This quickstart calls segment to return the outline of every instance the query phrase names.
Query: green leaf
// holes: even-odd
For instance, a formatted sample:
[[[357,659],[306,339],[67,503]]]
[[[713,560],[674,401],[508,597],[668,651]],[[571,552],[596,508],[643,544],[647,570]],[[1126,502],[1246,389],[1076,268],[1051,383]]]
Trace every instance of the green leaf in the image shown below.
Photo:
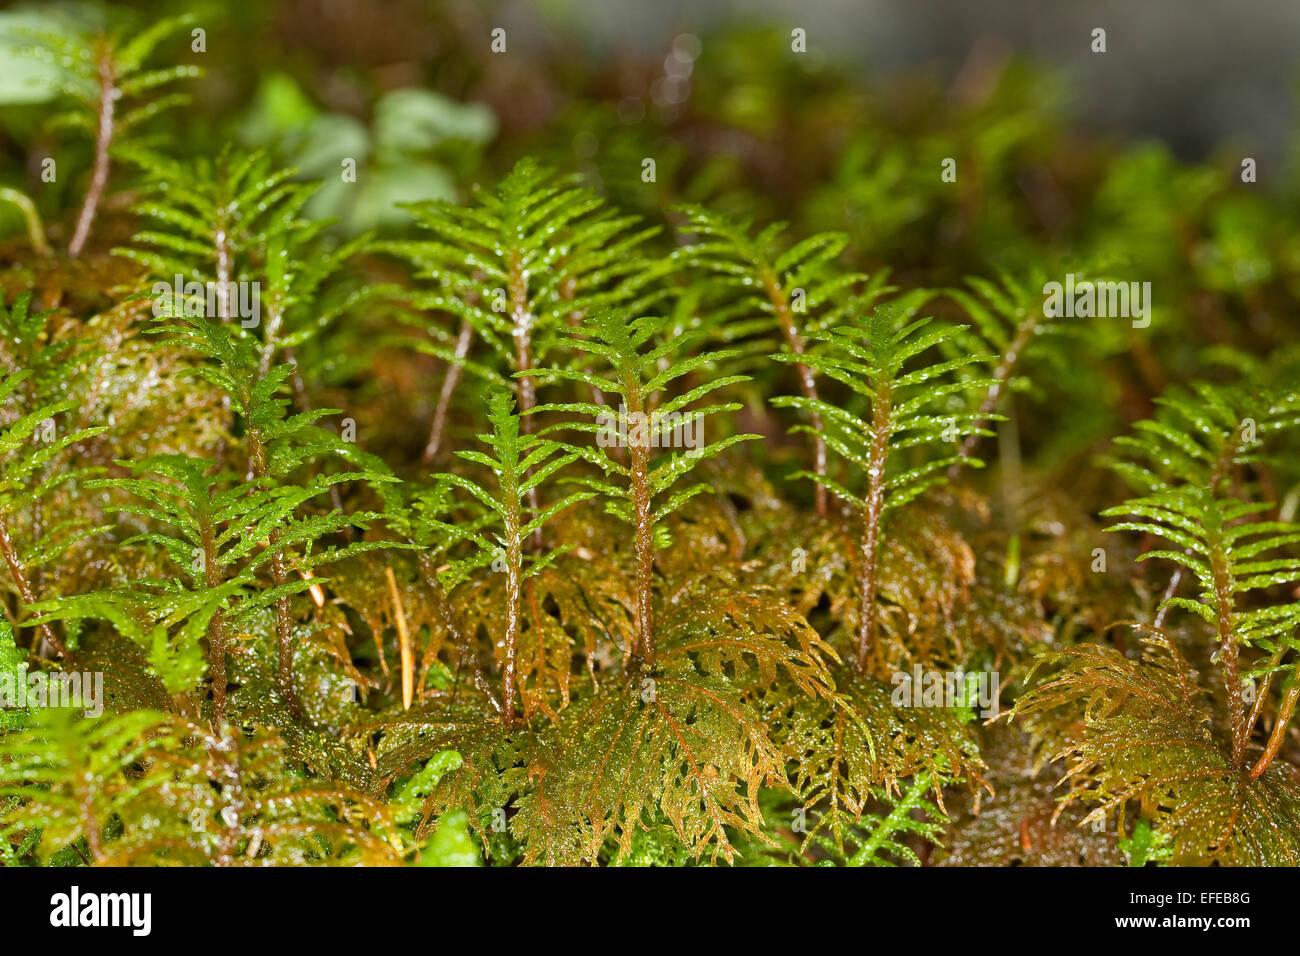
[[[480,852],[468,829],[468,814],[461,809],[445,813],[439,818],[438,827],[420,852],[419,865],[435,867],[474,867],[483,865]]]

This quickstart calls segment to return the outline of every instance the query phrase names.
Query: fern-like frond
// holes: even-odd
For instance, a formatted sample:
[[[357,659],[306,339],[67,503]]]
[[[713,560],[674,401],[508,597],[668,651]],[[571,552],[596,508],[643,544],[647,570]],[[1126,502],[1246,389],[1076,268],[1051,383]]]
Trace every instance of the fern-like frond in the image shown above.
[[[478,190],[471,205],[462,206],[443,201],[412,204],[417,223],[433,235],[431,239],[377,243],[377,248],[411,261],[417,277],[430,283],[410,299],[419,308],[456,317],[460,324],[455,350],[429,349],[447,361],[453,388],[466,364],[474,338],[486,344],[491,356],[482,363],[507,375],[543,365],[566,324],[597,310],[621,307],[636,311],[648,309],[665,297],[659,280],[673,268],[672,261],[647,259],[642,249],[658,228],[641,226],[635,216],[623,216],[575,180],[525,158],[492,190]],[[526,415],[534,404],[534,382],[525,377],[516,382],[519,409]],[[436,451],[444,408],[440,410],[429,442]]]
[[[1297,865],[1300,861],[1299,777],[1291,764],[1277,764],[1258,780],[1241,772],[1230,741],[1215,733],[1215,719],[1189,665],[1165,632],[1144,627],[1142,660],[1132,660],[1107,645],[1087,644],[1044,656],[1042,665],[1050,669],[1045,680],[1017,701],[1013,713],[1033,726],[1048,726],[1044,739],[1054,745],[1053,758],[1067,761],[1065,804],[1081,801],[1093,807],[1084,824],[1116,813],[1123,833],[1125,816],[1134,812],[1169,839],[1175,865]]]
[[[147,139],[141,132],[157,115],[189,101],[186,93],[164,91],[180,80],[199,76],[201,71],[196,65],[181,65],[153,68],[146,65],[160,44],[197,22],[193,14],[162,18],[140,30],[130,23],[110,33],[91,38],[78,35],[40,34],[33,37],[37,45],[26,54],[59,64],[63,96],[71,105],[51,118],[50,126],[75,130],[94,141],[94,160],[91,175],[68,251],[70,258],[79,256],[88,239],[109,180],[111,157],[142,148]]]
[[[596,446],[564,446],[604,472],[602,477],[581,480],[604,498],[608,512],[632,527],[637,555],[638,645],[627,649],[628,661],[654,662],[652,598],[655,551],[668,543],[665,520],[692,498],[710,489],[706,482],[677,487],[680,481],[703,461],[740,442],[762,437],[754,434],[734,434],[709,442],[702,435],[708,417],[740,409],[737,402],[699,404],[717,390],[749,380],[740,374],[713,377],[668,399],[668,385],[697,372],[709,371],[735,352],[718,350],[677,357],[706,334],[699,330],[665,339],[669,317],[634,317],[625,311],[599,311],[565,333],[564,341],[571,350],[600,359],[605,374],[562,368],[524,371],[520,376],[540,376],[549,381],[573,381],[593,387],[601,396],[618,396],[621,405],[593,402],[552,403],[533,407],[533,413],[573,413],[583,418],[548,427],[545,431],[570,430],[596,435]],[[657,450],[676,446],[686,449],[656,455]]]
[[[103,619],[143,647],[156,674],[174,694],[193,690],[206,673],[210,679],[215,720],[225,716],[226,658],[230,632],[262,610],[324,583],[311,575],[314,569],[365,550],[393,545],[380,542],[317,545],[355,526],[361,528],[378,514],[302,514],[303,505],[328,492],[331,483],[351,476],[318,477],[304,486],[278,486],[265,479],[244,482],[214,469],[211,462],[182,456],[160,456],[134,463],[123,463],[136,477],[95,479],[88,486],[120,493],[127,498],[111,507],[143,529],[124,543],[159,555],[162,577],[137,579],[124,588],[56,598],[34,607],[38,623]],[[278,561],[298,574],[263,588],[258,577]]]
[[[52,521],[44,527],[38,520],[24,523],[31,535],[25,539],[17,537],[17,522],[37,510],[62,486],[82,484],[94,470],[67,466],[68,452],[78,444],[107,430],[105,426],[61,431],[58,419],[77,407],[72,399],[42,404],[42,396],[26,387],[33,378],[33,369],[27,368],[0,378],[0,405],[9,420],[0,427],[0,552],[23,614],[41,599],[32,580],[32,569],[56,560],[98,530],[77,518]],[[67,647],[48,625],[37,625],[42,639],[61,655],[67,656]],[[19,393],[23,393],[25,410],[19,404]]]
[[[824,424],[823,438],[830,450],[864,478],[865,489],[859,493],[831,477],[808,472],[797,473],[821,485],[860,515],[862,531],[859,576],[860,619],[857,654],[858,669],[864,670],[873,647],[879,554],[884,517],[945,480],[946,469],[962,461],[959,454],[919,459],[912,449],[954,444],[967,435],[986,433],[987,416],[967,411],[959,402],[963,392],[989,387],[991,380],[972,377],[958,378],[954,374],[986,358],[973,353],[927,365],[915,360],[961,333],[963,327],[936,326],[929,318],[909,319],[893,309],[880,307],[853,323],[810,335],[815,346],[797,361],[846,387],[866,408],[865,416],[832,402],[800,396],[781,396],[771,400],[774,405],[819,412]],[[779,361],[796,361],[796,357],[784,352],[773,357]]]
[[[783,680],[799,681],[813,697],[829,694],[828,679],[820,655],[826,650],[813,632],[803,648],[791,643],[790,630],[811,632],[810,628],[768,621],[760,631],[719,612],[712,627],[665,627],[659,639],[654,673],[615,684],[566,709],[530,769],[535,787],[518,800],[519,812],[510,826],[526,842],[525,861],[555,864],[595,863],[607,842],[622,860],[634,852],[637,836],[651,820],[662,819],[692,858],[734,859],[734,832],[760,835],[765,821],[758,800],[764,785],[786,787],[786,752],[774,742],[754,694]]]
[[[467,477],[451,473],[438,474],[437,480],[467,493],[485,512],[489,521],[462,525],[424,517],[423,527],[441,530],[449,539],[467,541],[475,550],[471,557],[451,563],[443,579],[457,582],[473,570],[489,564],[506,574],[506,624],[502,646],[503,716],[507,726],[515,721],[518,689],[518,649],[521,626],[521,597],[525,581],[551,565],[567,548],[526,555],[525,544],[536,535],[539,540],[545,524],[567,508],[595,496],[595,492],[574,492],[535,511],[529,508],[530,493],[580,457],[579,452],[566,450],[560,442],[522,433],[512,395],[496,389],[487,395],[488,417],[494,431],[479,437],[492,454],[471,450],[457,451],[458,457],[487,469],[494,476],[496,488],[491,492]]]
[[[1048,273],[1040,267],[1020,274],[998,269],[995,280],[979,276],[967,277],[965,287],[944,290],[944,294],[959,304],[971,320],[971,326],[943,349],[951,359],[973,352],[991,355],[990,367],[973,369],[973,374],[992,379],[976,407],[982,424],[1002,408],[1009,393],[1032,388],[1032,377],[1026,374],[1027,368],[1044,367],[1042,371],[1064,374],[1077,359],[1077,351],[1094,332],[1050,312],[1044,301]],[[980,433],[965,435],[958,453],[964,458],[971,456],[979,444]],[[1095,281],[1096,276],[1089,270],[1078,281]]]
[[[295,182],[296,170],[276,167],[267,155],[258,151],[240,155],[228,147],[215,157],[184,163],[152,152],[129,150],[124,155],[148,175],[152,187],[134,211],[155,226],[135,234],[132,246],[115,249],[115,254],[142,264],[161,285],[156,295],[168,298],[160,312],[205,314],[208,282],[215,286],[216,319],[235,319],[232,283],[250,283],[256,279],[259,261],[266,253],[268,240],[300,227],[298,214],[316,188],[316,184]],[[206,288],[197,295],[182,294],[181,301],[171,303],[168,288],[178,279],[203,283]],[[270,260],[267,268],[283,268],[283,263]]]
[[[133,778],[133,769],[166,749],[182,747],[165,715],[143,710],[88,720],[75,710],[46,708],[35,711],[28,728],[0,737],[0,794],[6,801],[0,820],[0,841],[19,842],[25,833],[37,837],[30,851],[40,861],[65,848],[80,846],[86,863],[103,862],[108,852],[108,828],[125,814],[149,784],[160,787],[163,778],[151,778],[146,785]]]
[[[975,742],[957,711],[943,708],[911,708],[895,706],[888,686],[841,668],[833,672],[838,680],[833,696],[782,701],[768,717],[776,740],[794,757],[790,778],[797,805],[808,821],[801,838],[801,853],[815,846],[840,860],[854,856],[853,843],[865,840],[861,829],[869,826],[872,801],[899,799],[900,786],[914,787],[915,781],[926,780],[923,790],[932,790],[942,804],[940,785],[963,779],[979,784],[981,764]]]
[[[1300,600],[1261,605],[1259,592],[1300,582],[1300,559],[1294,555],[1300,539],[1300,526],[1258,518],[1272,506],[1216,497],[1204,486],[1189,485],[1166,489],[1103,512],[1108,517],[1128,517],[1107,530],[1138,532],[1156,536],[1174,547],[1146,551],[1138,560],[1166,559],[1187,572],[1201,585],[1197,598],[1167,597],[1159,610],[1178,609],[1192,612],[1213,630],[1218,644],[1216,659],[1223,669],[1233,738],[1233,760],[1241,764],[1252,724],[1244,705],[1244,677],[1238,660],[1243,647],[1259,648],[1271,654],[1269,665],[1262,670],[1265,694],[1288,651],[1300,649],[1295,635],[1300,623]],[[1277,732],[1279,744],[1294,705],[1295,695],[1290,694]],[[1275,745],[1258,768],[1261,773],[1276,752]],[[1288,669],[1298,666],[1293,656]]]
[[[1180,485],[1198,486],[1217,492],[1235,468],[1261,462],[1271,438],[1300,424],[1300,391],[1293,387],[1267,388],[1255,386],[1197,383],[1189,389],[1174,390],[1155,399],[1158,409],[1154,418],[1136,423],[1131,434],[1115,438],[1115,445],[1123,451],[1110,464],[1137,492],[1145,494]]]
[[[900,794],[893,796],[883,791],[876,791],[875,798],[885,807],[881,812],[866,814],[847,842],[844,864],[848,866],[922,866],[919,856],[906,840],[915,839],[938,845],[949,819],[930,799],[933,784],[930,775],[923,773],[916,776]]]
[[[819,400],[814,368],[796,358],[805,352],[807,332],[831,327],[846,318],[853,306],[852,288],[867,277],[835,270],[833,264],[847,245],[846,235],[825,232],[796,242],[783,238],[788,224],[777,222],[752,235],[749,222],[734,222],[696,205],[683,208],[686,219],[684,229],[697,239],[676,254],[708,277],[711,295],[721,300],[735,299],[718,313],[726,317],[726,328],[713,333],[731,342],[754,335],[776,336],[785,352],[795,357],[802,396],[812,404]],[[811,432],[814,474],[825,477],[827,465],[821,412],[813,404],[807,409]],[[826,489],[820,482],[816,489],[818,513],[827,513]]]
[[[228,865],[377,864],[400,862],[404,849],[394,821],[380,802],[332,782],[302,780],[287,763],[282,743],[267,733],[248,740],[231,728],[214,735],[177,718],[143,709],[91,720],[69,710],[42,710],[27,729],[0,737],[0,792],[6,807],[0,815],[0,835],[7,843],[34,834],[29,853],[40,863],[71,847],[87,864]]]

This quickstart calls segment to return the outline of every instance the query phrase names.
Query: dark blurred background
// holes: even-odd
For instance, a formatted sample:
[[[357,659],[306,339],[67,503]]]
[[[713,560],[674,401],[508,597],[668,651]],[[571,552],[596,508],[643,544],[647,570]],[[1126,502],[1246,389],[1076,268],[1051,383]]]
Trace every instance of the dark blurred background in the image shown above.
[[[830,0],[282,0],[206,3],[252,50],[262,50],[263,69],[317,56],[342,67],[371,68],[396,86],[417,78],[416,63],[457,58],[457,47],[488,41],[483,29],[506,27],[512,49],[535,55],[564,50],[571,60],[547,67],[577,73],[591,70],[598,61],[660,56],[680,33],[704,37],[729,25],[807,30],[809,60],[852,66],[877,81],[905,74],[949,83],[988,64],[1020,56],[1060,75],[1069,117],[1084,128],[1121,137],[1156,137],[1186,160],[1204,159],[1217,143],[1249,148],[1262,162],[1282,159],[1290,148],[1300,31],[1300,3],[1295,0]],[[0,9],[93,10],[96,4],[41,0],[35,3],[0,2]],[[147,2],[114,3],[156,16],[196,7],[195,3]],[[1093,28],[1107,30],[1105,54],[1091,52]],[[537,110],[546,104],[526,98],[512,100],[515,108]],[[498,104],[509,122],[512,97]],[[340,97],[346,96],[346,77],[335,83]],[[443,75],[451,86],[467,78]],[[490,97],[494,83],[476,91]]]
[[[1185,159],[1201,159],[1225,139],[1256,147],[1261,158],[1277,159],[1289,145],[1300,44],[1300,2],[1293,0],[857,0],[523,0],[500,5],[504,22],[545,23],[575,31],[603,51],[631,48],[649,52],[664,44],[674,31],[704,31],[733,20],[802,26],[808,31],[809,51],[854,64],[875,75],[922,70],[950,80],[981,60],[1019,55],[1062,71],[1070,93],[1068,108],[1086,127],[1115,134],[1160,137]],[[1107,30],[1107,53],[1091,53],[1091,30]]]

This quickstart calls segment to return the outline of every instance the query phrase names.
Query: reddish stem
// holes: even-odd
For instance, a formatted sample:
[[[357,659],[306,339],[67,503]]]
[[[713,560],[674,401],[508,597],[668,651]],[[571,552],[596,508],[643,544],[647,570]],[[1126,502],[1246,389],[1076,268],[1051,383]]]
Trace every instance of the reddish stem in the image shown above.
[[[503,689],[503,719],[508,728],[514,725],[517,712],[517,661],[521,606],[521,576],[518,563],[521,559],[521,552],[517,545],[507,552],[507,624],[505,638],[505,656],[502,673]]]
[[[760,273],[763,284],[788,347],[794,355],[804,355],[805,345],[796,327],[788,297],[770,268],[764,267]],[[825,477],[827,470],[827,455],[821,416],[815,409],[809,409],[809,418],[814,432],[813,439],[814,473],[820,477]],[[819,399],[814,370],[802,363],[796,363],[803,396],[811,401]],[[817,513],[824,517],[828,511],[828,498],[826,489],[819,481],[815,487],[815,501]]]
[[[637,595],[637,641],[630,656],[632,663],[647,668],[653,667],[655,656],[652,601],[653,569],[655,554],[649,462],[650,456],[650,442],[649,429],[637,429],[635,433],[638,440],[630,442],[630,485],[634,513]],[[644,414],[644,400],[633,374],[624,376],[629,420],[636,420]]]
[[[516,251],[511,251],[507,258],[508,280],[516,353],[515,372],[521,372],[533,368],[532,343],[532,330],[536,319],[530,309],[528,299],[528,278]],[[533,427],[532,417],[527,414],[535,405],[535,383],[532,376],[524,375],[517,380],[517,390],[521,427],[524,434],[531,434]],[[535,486],[527,492],[528,509],[534,514],[539,513],[539,495]],[[540,548],[542,543],[542,532],[539,526],[532,539],[535,546]]]
[[[1217,487],[1230,470],[1240,443],[1240,432],[1234,432],[1225,443],[1216,460],[1208,480],[1208,489],[1211,495],[1216,493]],[[1165,604],[1177,594],[1186,570],[1181,566],[1176,567],[1162,595],[1161,606]],[[1153,623],[1155,627],[1162,628],[1170,607],[1162,606],[1157,612]]]
[[[280,596],[275,604],[277,643],[277,685],[281,694],[295,716],[301,716],[302,710],[295,690],[293,658],[293,624],[290,604],[288,596]],[[249,470],[254,478],[261,479],[267,477],[268,469],[266,450],[259,433],[254,429],[248,433]],[[278,551],[271,557],[270,566],[273,584],[277,587],[283,587],[289,580],[288,568],[283,553]],[[278,544],[279,536],[278,531],[272,531],[268,537],[273,548]]]
[[[441,446],[449,413],[451,401],[463,375],[463,362],[468,355],[473,339],[473,326],[467,321],[462,321],[458,334],[454,354],[457,361],[449,364],[443,382],[433,419],[428,440],[421,459],[422,463],[427,466],[433,463]]]
[[[37,603],[37,597],[27,577],[13,541],[5,518],[0,517],[0,548],[24,608]],[[67,658],[68,654],[67,648],[47,624],[36,625],[37,634],[61,657]]]
[[[94,164],[91,178],[68,250],[69,257],[76,258],[81,254],[94,222],[108,180],[110,161],[109,154],[114,134],[115,104],[121,93],[116,85],[110,53],[106,46],[100,55],[98,68],[100,91]]]
[[[210,619],[208,628],[209,660],[212,690],[212,722],[215,733],[221,734],[224,728],[227,704],[227,689],[226,642],[225,624],[223,614],[219,609]],[[214,530],[208,517],[202,516],[201,537],[204,560],[205,582],[209,588],[219,587],[222,583],[218,563],[219,555],[217,549]]]
[[[507,728],[513,727],[516,721],[517,699],[517,662],[520,627],[523,550],[520,535],[520,509],[518,492],[513,476],[503,476],[502,499],[508,503],[503,517],[506,546],[505,561],[506,565],[507,613],[502,679],[503,683],[503,720]]]
[[[1243,763],[1246,738],[1246,715],[1242,710],[1243,692],[1238,669],[1239,654],[1233,622],[1233,587],[1227,559],[1222,546],[1216,546],[1211,556],[1211,569],[1217,607],[1217,626],[1220,648],[1220,657],[1223,667],[1231,725],[1233,766],[1240,768]]]
[[[1300,695],[1300,683],[1295,683],[1289,689],[1283,700],[1272,731],[1262,755],[1250,772],[1251,779],[1258,779],[1278,755],[1283,745],[1288,727]]]
[[[1018,325],[1017,331],[994,372],[993,380],[978,410],[978,417],[974,423],[977,429],[987,424],[989,417],[996,411],[1006,387],[1038,325],[1037,315],[1030,315]],[[958,452],[958,457],[963,460],[970,457],[977,447],[982,436],[978,434],[967,434]],[[960,463],[955,463],[949,471],[950,478],[960,469]]]
[[[861,608],[858,632],[857,672],[865,673],[868,659],[875,637],[875,604],[877,585],[881,517],[883,513],[886,489],[885,466],[889,448],[889,430],[891,422],[891,397],[889,384],[881,384],[873,401],[873,434],[869,457],[867,497],[863,509],[862,570],[859,582]]]

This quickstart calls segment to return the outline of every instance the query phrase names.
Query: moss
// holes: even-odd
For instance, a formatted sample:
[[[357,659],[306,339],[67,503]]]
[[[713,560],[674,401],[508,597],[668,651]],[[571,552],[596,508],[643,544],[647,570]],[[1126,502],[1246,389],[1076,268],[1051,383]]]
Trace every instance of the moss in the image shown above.
[[[34,40],[77,64],[81,80],[51,94],[74,132],[59,149],[87,149],[88,180],[34,204],[18,194],[22,234],[0,246],[0,376],[0,672],[104,673],[103,717],[45,706],[0,716],[0,857],[6,864],[821,865],[1210,863],[1296,865],[1300,802],[1292,719],[1297,699],[1300,361],[1277,316],[1293,308],[1295,204],[1146,148],[1110,150],[1063,132],[1032,73],[1012,66],[984,99],[897,117],[840,70],[755,72],[759,33],[713,39],[729,55],[700,61],[692,112],[630,127],[584,71],[561,71],[570,113],[526,137],[507,123],[500,148],[444,160],[459,199],[416,200],[377,235],[349,236],[311,213],[320,188],[274,152],[210,145],[242,112],[214,97],[183,113],[166,90],[197,82],[172,36],[184,19],[135,35],[112,16],[107,36]],[[1043,297],[1067,281],[1149,281],[1161,291],[1140,322],[1048,310]],[[894,692],[919,669],[958,691],[920,704]],[[743,132],[749,151],[729,158],[703,147]],[[998,717],[978,726],[972,689],[991,692]],[[226,47],[209,71],[238,74],[243,54]],[[939,158],[962,155],[959,183],[939,178]],[[596,140],[596,158],[574,155],[574,128]],[[658,156],[658,179],[641,180],[642,158]],[[744,85],[743,104],[717,94]]]

